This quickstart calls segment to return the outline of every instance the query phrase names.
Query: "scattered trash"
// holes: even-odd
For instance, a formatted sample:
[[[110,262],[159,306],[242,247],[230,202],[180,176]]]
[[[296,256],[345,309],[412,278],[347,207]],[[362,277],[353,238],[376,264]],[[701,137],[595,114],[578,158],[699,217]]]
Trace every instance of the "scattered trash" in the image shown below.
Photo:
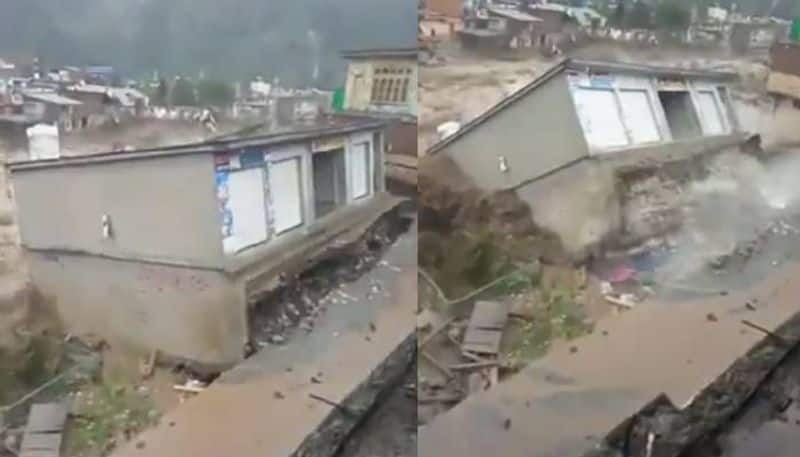
[[[606,281],[612,284],[625,282],[635,277],[638,272],[634,269],[624,265],[620,265],[612,271],[610,275]]]
[[[201,393],[207,388],[207,384],[197,380],[191,379],[186,381],[183,385],[173,385],[173,389],[180,392],[184,393],[188,393],[195,394]]]
[[[149,379],[153,375],[155,367],[157,363],[158,355],[158,350],[153,350],[145,360],[141,361],[140,366],[140,374],[143,379]]]
[[[617,297],[609,294],[608,295],[604,295],[604,299],[610,303],[616,305],[621,306],[628,309],[632,309],[636,306],[637,302],[636,296],[632,294],[622,294]]]

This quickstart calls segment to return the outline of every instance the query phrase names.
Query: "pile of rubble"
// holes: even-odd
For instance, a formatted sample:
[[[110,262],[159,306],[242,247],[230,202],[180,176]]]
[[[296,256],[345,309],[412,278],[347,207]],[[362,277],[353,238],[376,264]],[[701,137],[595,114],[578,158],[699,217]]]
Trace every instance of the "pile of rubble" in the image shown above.
[[[790,236],[800,234],[800,230],[782,219],[776,219],[768,223],[762,228],[758,230],[754,238],[737,243],[732,252],[712,258],[708,263],[711,268],[717,271],[722,271],[734,264],[740,265],[747,262],[755,255],[761,252],[771,237],[778,236]]]
[[[250,320],[251,352],[257,351],[260,347],[285,344],[293,331],[298,328],[310,333],[314,328],[316,320],[330,307],[358,300],[343,291],[343,284],[354,281],[378,264],[385,251],[409,225],[408,219],[398,221],[382,221],[367,232],[357,245],[320,261],[312,268],[285,283],[254,305]],[[375,281],[371,286],[371,293],[378,294],[383,290],[383,285]]]
[[[500,346],[510,315],[509,304],[492,301],[477,301],[468,319],[453,317],[434,325],[433,321],[441,320],[443,318],[429,310],[424,311],[419,315],[417,327],[419,341],[418,346],[418,354],[421,365],[435,369],[435,373],[423,368],[420,372],[418,391],[419,412],[418,419],[421,424],[427,423],[431,418],[445,411],[472,394],[492,387],[500,381],[500,370],[513,370],[512,364],[502,359],[500,352]]]

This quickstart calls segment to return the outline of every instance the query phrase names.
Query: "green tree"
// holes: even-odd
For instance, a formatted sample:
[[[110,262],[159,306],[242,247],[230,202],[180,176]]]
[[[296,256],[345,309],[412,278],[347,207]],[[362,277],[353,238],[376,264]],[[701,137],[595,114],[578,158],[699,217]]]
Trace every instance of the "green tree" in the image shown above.
[[[626,25],[626,10],[624,1],[620,0],[615,9],[611,18],[610,25],[616,28],[624,29]]]
[[[224,107],[233,103],[235,96],[235,90],[231,85],[223,82],[205,79],[199,82],[197,86],[198,101],[201,105],[206,106]]]
[[[674,0],[667,0],[660,3],[656,10],[656,23],[659,28],[671,31],[680,31],[685,30],[689,27],[691,20],[691,16],[690,11]]]
[[[634,29],[648,29],[652,28],[651,13],[651,9],[648,5],[641,1],[636,1],[633,5],[631,12],[628,18],[628,27]]]
[[[151,97],[152,104],[158,106],[162,106],[167,105],[168,101],[169,89],[167,82],[164,78],[160,78],[157,86],[154,92]]]
[[[178,77],[175,82],[172,89],[172,104],[176,106],[197,106],[197,100],[195,92],[195,85],[188,79]]]

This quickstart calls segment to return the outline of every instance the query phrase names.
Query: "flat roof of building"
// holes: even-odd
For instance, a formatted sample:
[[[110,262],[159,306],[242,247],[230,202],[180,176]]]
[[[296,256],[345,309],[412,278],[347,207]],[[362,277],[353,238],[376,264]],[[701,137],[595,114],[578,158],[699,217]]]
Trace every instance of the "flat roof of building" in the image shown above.
[[[692,70],[678,67],[660,66],[616,62],[572,59],[568,58],[563,60],[532,81],[490,108],[482,114],[467,123],[455,133],[436,143],[428,149],[427,154],[434,154],[446,146],[477,127],[488,119],[524,97],[549,80],[564,71],[574,71],[601,74],[605,73],[643,75],[665,78],[678,78],[701,79],[721,81],[729,81],[735,79],[737,74],[729,72]]]
[[[264,126],[259,124],[225,135],[201,142],[157,148],[126,151],[105,152],[78,156],[66,156],[55,159],[14,161],[9,163],[10,170],[15,171],[81,165],[95,163],[179,155],[210,153],[226,150],[249,147],[263,147],[300,142],[327,136],[338,135],[381,128],[386,125],[386,121],[370,118],[342,118],[335,123],[324,125],[318,123],[308,128],[296,128],[290,131],[263,133]]]
[[[517,10],[518,9],[495,7],[486,8],[488,12],[502,17],[522,22],[541,22],[542,19],[527,13]]]
[[[340,55],[346,59],[358,59],[383,58],[416,59],[420,50],[416,47],[406,47],[404,48],[379,48],[352,50],[341,51]]]
[[[63,106],[69,106],[82,105],[82,102],[60,95],[54,92],[36,91],[24,91],[23,96],[40,102]]]

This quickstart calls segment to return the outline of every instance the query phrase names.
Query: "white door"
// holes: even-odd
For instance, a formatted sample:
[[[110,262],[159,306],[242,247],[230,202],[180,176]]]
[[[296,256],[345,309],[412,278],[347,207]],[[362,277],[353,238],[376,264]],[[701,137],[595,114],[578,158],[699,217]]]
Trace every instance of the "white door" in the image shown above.
[[[724,133],[724,125],[722,119],[722,113],[716,101],[712,91],[698,91],[697,96],[701,120],[705,135],[719,135]]]
[[[364,143],[353,144],[350,150],[350,165],[351,187],[354,200],[363,197],[369,194],[370,170],[369,143]]]
[[[279,234],[302,224],[303,220],[302,204],[301,169],[299,157],[285,160],[269,163],[269,179],[271,200],[271,205],[273,212],[275,233]]]
[[[654,113],[646,90],[622,90],[619,92],[625,124],[629,131],[634,144],[650,143],[657,142],[661,139],[656,122]]]
[[[628,144],[628,140],[619,112],[614,92],[609,89],[599,89],[577,88],[573,92],[576,107],[588,144],[596,148],[604,148],[624,146]]]
[[[265,241],[267,237],[267,228],[263,171],[260,167],[231,172],[228,177],[228,206],[232,218],[230,235],[223,240],[225,253],[234,253],[246,247]]]

